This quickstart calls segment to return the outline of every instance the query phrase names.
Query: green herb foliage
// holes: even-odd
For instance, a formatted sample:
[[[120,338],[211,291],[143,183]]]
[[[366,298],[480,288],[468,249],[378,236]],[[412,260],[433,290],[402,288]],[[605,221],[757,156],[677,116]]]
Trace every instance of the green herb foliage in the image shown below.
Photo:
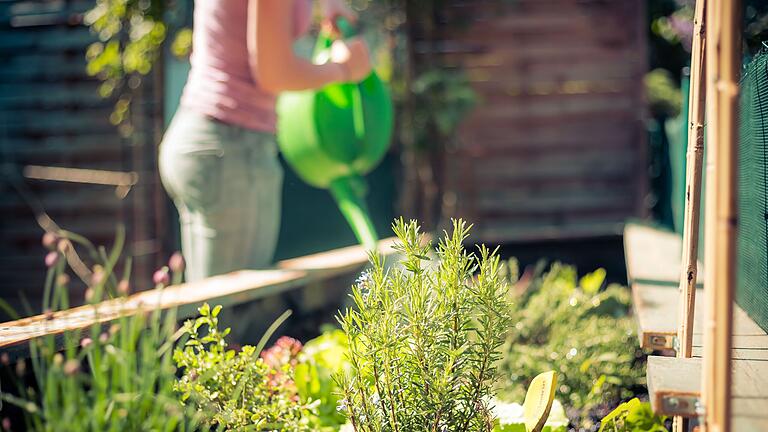
[[[454,221],[452,233],[446,233],[435,251],[439,261],[430,265],[431,244],[425,242],[415,221],[406,223],[401,219],[394,223],[393,228],[401,243],[395,248],[402,254],[401,266],[385,271],[381,257],[371,255],[371,269],[353,288],[352,295],[356,308],[346,310],[338,318],[348,341],[351,372],[337,376],[344,395],[339,408],[347,414],[356,432],[489,431],[494,427],[487,400],[492,396],[492,387],[498,376],[496,366],[509,324],[508,285],[500,273],[500,261],[496,254],[483,246],[479,247],[479,256],[467,253],[462,246],[470,231],[462,220]]]
[[[584,414],[602,403],[612,403],[633,396],[632,389],[644,384],[643,366],[639,364],[642,354],[635,336],[633,319],[628,316],[630,296],[627,289],[614,284],[603,289],[605,273],[602,269],[579,279],[574,267],[554,263],[549,272],[540,277],[535,277],[522,293],[518,289],[511,314],[514,329],[509,335],[502,367],[504,378],[501,388],[501,398],[508,400],[523,400],[529,381],[543,370],[555,370],[558,374],[558,397],[563,398],[565,405]],[[589,419],[584,417],[582,426],[588,426]],[[526,283],[518,282],[516,287],[523,287]]]
[[[61,335],[63,347],[57,343],[57,336],[51,335],[32,340],[29,344],[31,369],[34,385],[28,386],[23,380],[19,380],[16,394],[5,391],[0,394],[3,401],[20,407],[24,414],[24,428],[12,424],[8,430],[57,432],[178,431],[207,430],[196,414],[180,404],[173,388],[177,378],[171,356],[176,324],[176,311],[171,309],[163,316],[157,311],[122,317],[104,329],[101,323],[91,325],[83,334],[79,331],[66,331]],[[82,261],[76,257],[78,265],[89,264],[91,276],[85,296],[98,313],[98,304],[113,287],[123,296],[128,290],[129,261],[125,266],[125,274],[119,282],[113,272],[122,251],[124,235],[120,228],[113,249],[96,248],[82,237],[63,231],[56,234],[46,234],[44,241],[51,249],[45,261],[49,265],[42,308],[53,318],[56,311],[69,308],[69,277],[67,273],[68,257],[72,258],[76,246],[85,250]],[[27,363],[21,359],[15,369],[23,379]],[[172,279],[178,283],[182,273],[176,271]],[[119,306],[125,299],[117,297],[112,304]],[[2,429],[9,427],[5,420]],[[161,270],[164,275],[168,268]]]
[[[669,432],[665,426],[666,417],[655,415],[651,409],[650,404],[646,402],[641,402],[639,399],[635,398],[627,402],[621,404],[601,421],[601,426],[598,432]]]
[[[293,391],[292,372],[288,363],[276,370],[259,357],[261,349],[251,346],[244,346],[241,351],[228,350],[225,338],[230,329],[218,330],[218,315],[222,306],[216,306],[212,310],[206,302],[199,310],[200,317],[186,322],[183,330],[189,337],[183,349],[177,349],[173,356],[183,374],[175,389],[180,392],[182,401],[195,407],[207,416],[207,421],[218,430],[299,432],[310,431],[304,409]]]
[[[341,330],[334,329],[326,331],[320,336],[308,342],[304,346],[294,370],[294,378],[297,390],[302,402],[317,405],[316,413],[312,420],[315,430],[336,430],[348,421],[344,414],[336,409],[340,398],[340,390],[334,378],[336,374],[343,373],[349,369],[349,363],[347,359],[347,340],[345,335]]]

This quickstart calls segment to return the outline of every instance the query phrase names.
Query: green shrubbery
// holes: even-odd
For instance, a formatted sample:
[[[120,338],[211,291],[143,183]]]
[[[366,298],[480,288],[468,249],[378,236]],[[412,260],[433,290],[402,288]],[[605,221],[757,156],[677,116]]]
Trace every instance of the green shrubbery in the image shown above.
[[[401,242],[396,248],[402,255],[400,266],[385,271],[380,259],[372,255],[372,268],[353,289],[354,309],[347,309],[338,319],[348,339],[351,372],[338,377],[345,397],[341,403],[356,431],[491,431],[494,421],[487,403],[498,375],[496,365],[509,323],[508,285],[501,275],[499,257],[482,246],[477,255],[467,253],[462,246],[470,231],[463,221],[455,221],[452,232],[439,242],[436,252],[438,261],[429,267],[431,244],[424,244],[416,223],[398,220],[393,228]]]
[[[669,432],[665,426],[666,417],[655,415],[651,409],[650,404],[646,402],[644,403],[634,397],[633,399],[620,405],[602,420],[599,432]]]
[[[34,386],[19,385],[18,395],[3,393],[2,398],[24,410],[27,431],[204,431],[208,430],[401,432],[442,431],[505,432],[524,430],[521,403],[530,380],[543,371],[556,370],[559,384],[557,398],[582,418],[577,426],[591,426],[587,411],[619,403],[644,383],[629,307],[629,291],[615,284],[604,288],[605,271],[600,270],[579,279],[574,268],[556,264],[545,275],[518,281],[515,261],[504,267],[495,253],[481,246],[474,255],[462,247],[470,229],[459,220],[434,249],[423,240],[416,222],[395,222],[400,265],[385,267],[380,256],[371,255],[371,266],[352,288],[353,306],[337,316],[342,329],[329,329],[305,345],[284,336],[262,353],[267,338],[282,320],[277,321],[256,347],[246,346],[238,351],[227,348],[227,332],[218,328],[219,307],[201,306],[200,316],[177,330],[175,311],[141,313],[119,319],[105,332],[100,324],[93,325],[84,339],[79,332],[64,332],[62,350],[52,336],[30,342]],[[94,305],[108,295],[122,296],[128,293],[127,271],[121,280],[112,274],[120,254],[122,236],[110,253],[73,236],[54,240],[47,262],[50,269],[43,303],[49,313],[69,306],[64,254],[77,241],[90,252],[92,275],[86,296]],[[622,405],[603,422],[603,431],[663,431],[663,418],[653,416],[648,406],[633,401]],[[171,261],[173,281],[166,267],[154,276],[159,288],[179,282],[184,261],[178,256]],[[546,431],[563,432],[568,422],[563,405],[556,401]]]
[[[530,379],[543,370],[555,370],[558,374],[558,396],[568,406],[584,414],[598,405],[612,404],[629,397],[644,384],[644,369],[640,363],[642,356],[634,331],[634,323],[629,314],[630,295],[627,289],[615,284],[604,288],[605,270],[600,270],[579,279],[574,267],[555,264],[547,273],[526,283],[520,282],[515,285],[526,289],[517,293],[512,310],[512,327],[507,340],[505,357],[501,364],[502,374],[506,379],[501,386],[501,394],[505,399],[521,401]]]
[[[308,420],[304,414],[306,409],[295,396],[292,381],[292,372],[288,363],[275,368],[259,357],[260,349],[252,346],[244,346],[239,352],[228,350],[225,338],[230,329],[218,331],[218,315],[222,306],[211,308],[205,303],[199,310],[200,317],[186,322],[183,330],[189,337],[183,347],[174,351],[174,358],[183,375],[174,388],[180,392],[182,402],[194,406],[210,425],[219,430],[238,430],[300,432],[310,431]]]

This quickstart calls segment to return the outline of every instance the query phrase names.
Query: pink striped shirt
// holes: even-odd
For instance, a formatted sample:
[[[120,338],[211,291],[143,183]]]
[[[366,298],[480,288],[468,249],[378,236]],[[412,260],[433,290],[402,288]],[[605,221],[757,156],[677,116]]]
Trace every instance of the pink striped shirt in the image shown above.
[[[275,110],[275,96],[260,87],[258,81],[253,77],[247,47],[247,12],[249,0],[196,0],[194,14],[193,51],[191,57],[191,68],[181,100],[181,106],[225,122],[253,130],[274,132],[276,119]],[[309,29],[311,17],[311,0],[285,0],[294,2],[294,33],[297,38]]]

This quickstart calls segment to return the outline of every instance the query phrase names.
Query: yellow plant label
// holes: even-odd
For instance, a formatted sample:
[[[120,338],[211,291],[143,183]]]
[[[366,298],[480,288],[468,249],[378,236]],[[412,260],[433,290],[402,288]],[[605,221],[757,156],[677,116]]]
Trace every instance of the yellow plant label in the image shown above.
[[[549,415],[554,400],[557,378],[554,371],[549,371],[540,374],[535,377],[528,388],[523,405],[523,410],[526,432],[540,432],[543,428]]]

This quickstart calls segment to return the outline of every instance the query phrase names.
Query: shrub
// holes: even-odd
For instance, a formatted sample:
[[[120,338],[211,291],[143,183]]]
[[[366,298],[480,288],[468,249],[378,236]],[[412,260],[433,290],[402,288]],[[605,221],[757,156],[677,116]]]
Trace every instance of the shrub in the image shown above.
[[[241,351],[228,350],[225,338],[229,332],[228,328],[222,331],[218,330],[218,315],[222,306],[217,306],[211,309],[207,303],[198,309],[201,316],[185,323],[183,330],[189,338],[182,349],[175,349],[174,360],[183,373],[175,388],[181,395],[182,401],[194,407],[205,416],[207,423],[219,430],[239,430],[297,432],[310,430],[305,413],[306,409],[298,400],[292,380],[291,363],[286,363],[276,370],[259,357],[261,349],[253,346],[244,346]]]
[[[604,289],[605,270],[600,270],[579,279],[574,267],[554,264],[546,275],[535,278],[526,291],[517,294],[511,313],[514,331],[510,333],[505,346],[506,354],[501,366],[505,378],[501,385],[502,399],[521,401],[525,395],[525,390],[531,379],[543,370],[554,370],[558,372],[559,392],[567,404],[583,414],[602,403],[614,403],[633,395],[633,390],[644,384],[643,368],[638,365],[642,356],[634,331],[634,321],[628,316],[630,296],[627,289],[614,284]]]
[[[336,329],[327,330],[320,336],[306,343],[299,354],[294,377],[297,390],[302,402],[316,405],[315,417],[311,419],[315,429],[320,430],[335,430],[347,422],[346,416],[337,409],[341,397],[339,388],[333,376],[349,370],[347,341],[343,331]]]
[[[380,256],[371,255],[371,270],[353,287],[352,296],[356,308],[343,311],[338,319],[347,338],[351,372],[337,376],[344,396],[339,407],[345,412],[356,432],[383,431],[419,432],[424,431],[490,431],[494,426],[488,403],[497,376],[496,364],[509,324],[508,286],[500,273],[500,261],[495,252],[480,246],[479,256],[467,253],[462,246],[470,231],[462,220],[454,221],[452,232],[445,235],[435,251],[439,262],[430,265],[431,244],[425,244],[415,221],[405,223],[402,219],[395,222],[393,228],[401,243],[395,248],[402,254],[401,267],[385,270]]]
[[[627,402],[621,404],[601,421],[601,426],[598,432],[669,432],[665,425],[667,418],[664,416],[659,416],[654,414],[648,402],[641,402],[637,397]]]

